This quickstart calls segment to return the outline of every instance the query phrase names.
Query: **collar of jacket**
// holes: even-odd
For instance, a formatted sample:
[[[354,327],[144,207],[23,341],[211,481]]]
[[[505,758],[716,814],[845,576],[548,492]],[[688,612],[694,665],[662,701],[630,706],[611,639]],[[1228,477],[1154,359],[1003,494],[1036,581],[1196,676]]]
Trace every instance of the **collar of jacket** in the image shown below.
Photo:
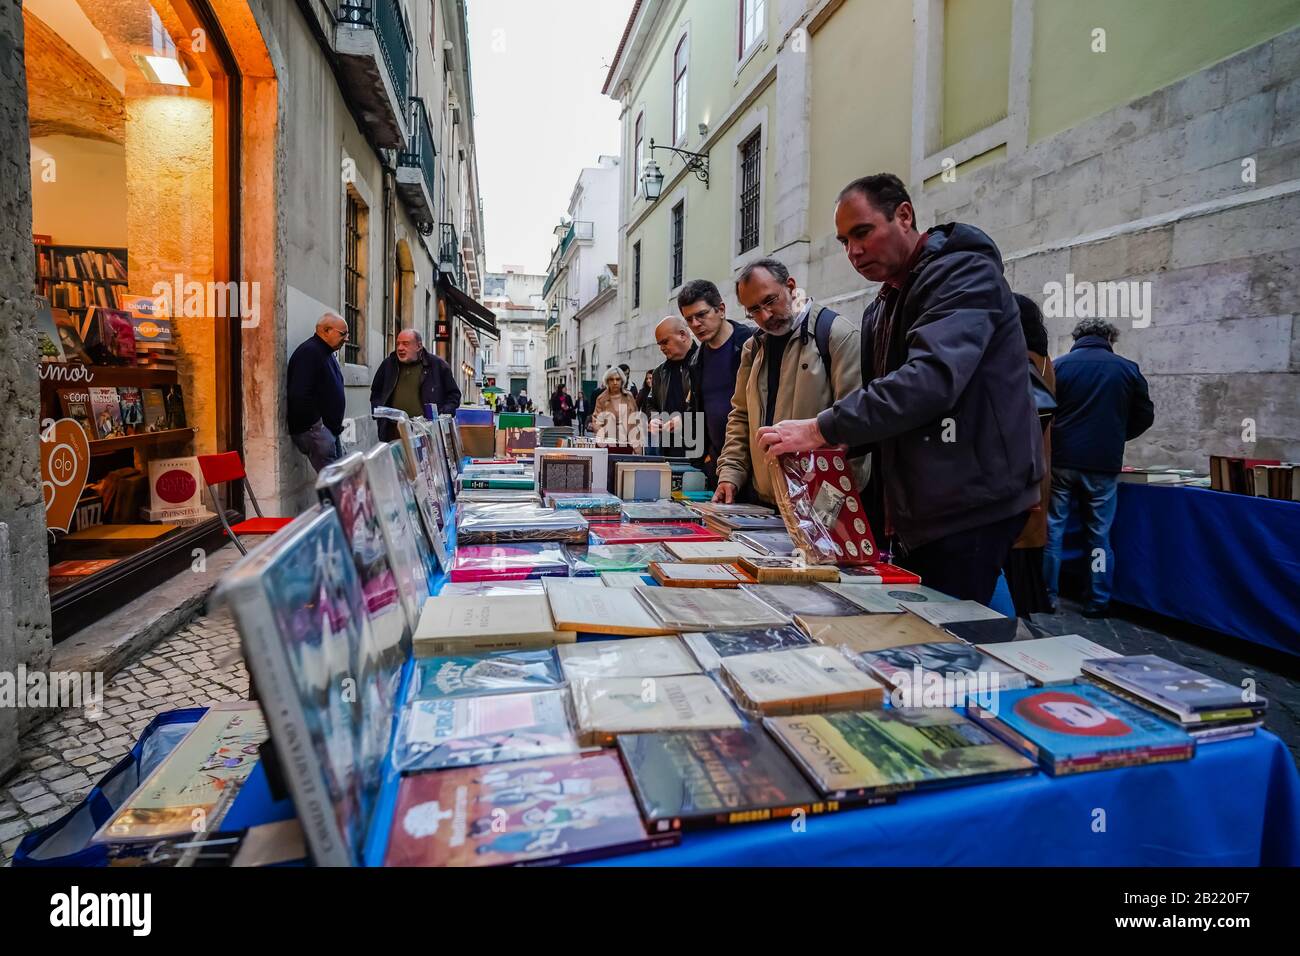
[[[693,347],[692,352],[688,353],[687,362],[693,366],[698,365],[703,361],[702,356],[707,347],[697,342]],[[732,332],[727,341],[720,348],[735,348],[735,344],[737,337],[737,332],[740,327],[734,320],[726,319],[725,321],[731,326]]]
[[[808,326],[812,316],[817,308],[817,302],[810,297],[796,325],[792,328],[791,332],[798,332],[801,345],[806,342],[810,334]],[[755,341],[755,348],[760,348],[764,346],[766,339],[771,336],[764,330],[757,327],[752,337]]]
[[[1113,353],[1113,349],[1112,345],[1108,340],[1101,336],[1093,336],[1084,336],[1077,340],[1071,349],[1072,352],[1077,350],[1091,348],[1100,348]]]

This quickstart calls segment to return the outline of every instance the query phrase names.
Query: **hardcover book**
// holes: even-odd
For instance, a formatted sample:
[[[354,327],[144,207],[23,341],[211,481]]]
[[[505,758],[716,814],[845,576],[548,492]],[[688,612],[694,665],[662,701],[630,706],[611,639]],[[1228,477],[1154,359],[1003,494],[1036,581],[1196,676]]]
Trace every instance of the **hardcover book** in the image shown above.
[[[584,457],[591,460],[591,484],[587,490],[595,492],[613,492],[607,480],[608,466],[608,450],[602,447],[580,448],[570,447],[558,448],[538,447],[534,453],[534,466],[539,476],[545,464],[546,459],[553,456],[565,459],[576,457]]]
[[[1267,708],[1267,700],[1246,693],[1241,686],[1235,686],[1154,655],[1125,656],[1109,655],[1095,655],[1098,659],[1085,660],[1080,667],[1085,675],[1129,692],[1175,716],[1180,720],[1188,722],[1258,716]]]
[[[642,544],[592,545],[584,551],[577,548],[569,548],[565,551],[570,557],[573,576],[591,576],[613,572],[646,572],[652,562],[672,561],[671,555],[660,543]]]
[[[667,523],[647,524],[626,523],[613,525],[601,525],[591,528],[592,538],[603,544],[622,544],[668,542],[717,542],[722,540],[720,536],[697,524],[683,524]]]
[[[699,590],[640,586],[633,592],[653,614],[662,625],[670,631],[734,630],[781,626],[791,622],[788,617],[740,590],[717,590],[705,592]]]
[[[489,601],[474,597],[444,596],[431,597],[425,604],[413,639],[416,657],[436,657],[474,652],[547,648],[560,643],[571,643],[577,639],[573,629],[558,626],[553,620],[546,596],[521,595],[497,597]]]
[[[411,701],[402,712],[393,751],[393,766],[403,774],[539,758],[574,752],[578,749],[571,727],[569,695],[563,690],[545,691]]]
[[[954,601],[906,604],[906,610],[970,643],[993,642],[1006,642],[1014,640],[1017,626],[1016,620],[1003,615],[974,601]]]
[[[360,865],[366,829],[380,788],[383,751],[369,754],[367,742],[381,736],[386,746],[391,727],[393,701],[378,696],[377,675],[362,666],[367,648],[372,646],[360,585],[336,510],[316,505],[235,566],[219,585],[216,602],[230,607],[241,636],[244,653],[259,699],[277,703],[265,712],[271,735],[314,861],[320,866]],[[379,724],[382,734],[371,732],[372,724]]]
[[[644,818],[652,832],[670,832],[688,828],[738,824],[791,817],[797,810],[806,815],[835,811],[839,804],[822,800],[770,736],[757,729],[741,729],[669,733],[619,735],[617,745]]]
[[[806,585],[822,582],[839,582],[839,570],[833,566],[819,565],[810,565],[796,558],[762,555],[754,557],[742,557],[738,562],[741,569],[751,576],[759,584]]]
[[[1023,672],[1040,685],[1056,685],[1072,683],[1081,676],[1081,665],[1085,660],[1118,656],[1115,652],[1076,634],[1027,641],[1005,642],[977,645],[978,649]]]
[[[621,506],[621,514],[624,520],[631,522],[653,523],[658,522],[691,523],[694,519],[693,514],[681,503],[669,500],[658,500],[654,501],[635,501],[623,502]]]
[[[743,722],[719,687],[705,675],[685,675],[651,678],[637,677],[581,680],[573,683],[579,740],[583,746],[613,746],[617,735],[630,733],[731,728],[741,727]]]
[[[424,658],[416,661],[411,684],[410,696],[412,700],[428,700],[548,690],[562,686],[565,682],[555,650],[548,648],[532,650],[488,651],[461,655]]]
[[[91,413],[95,426],[95,438],[100,439],[122,437],[125,433],[122,423],[122,416],[117,389],[110,387],[89,387],[89,391]]]
[[[250,702],[213,703],[194,727],[94,835],[93,842],[114,843],[145,841],[195,834],[195,821],[202,821],[204,830],[213,829],[258,761],[259,745],[267,739],[267,728],[259,704]]]
[[[870,563],[876,559],[875,539],[867,520],[845,447],[830,447],[796,455],[783,455],[767,463],[777,503],[789,534],[811,563],[856,565]]]
[[[638,600],[636,591],[606,588],[588,588],[566,580],[548,579],[545,583],[546,595],[557,626],[579,633],[654,636],[674,633],[675,629],[656,620]]]
[[[915,644],[957,642],[956,638],[912,615],[865,614],[857,617],[824,617],[795,615],[795,623],[816,642],[862,653]]]
[[[1035,764],[1005,745],[981,725],[947,708],[909,708],[765,718],[765,727],[803,769],[824,797],[845,800],[923,789],[980,782],[1033,773]]]
[[[75,421],[84,431],[88,440],[95,440],[100,437],[97,433],[88,389],[80,388],[76,389],[60,389],[58,393],[63,417],[69,418]]]
[[[920,585],[922,581],[919,575],[888,563],[878,562],[874,564],[840,568],[840,579],[842,583],[857,584],[879,584]]]
[[[664,546],[678,562],[709,564],[737,562],[743,558],[760,557],[745,545],[725,541],[707,542],[667,541]]]
[[[557,511],[546,509],[505,517],[496,513],[486,513],[480,508],[492,506],[479,506],[472,510],[467,507],[460,516],[456,531],[458,544],[479,545],[533,541],[556,541],[583,545],[587,544],[589,526],[586,518],[574,511]]]
[[[749,585],[744,587],[744,591],[784,614],[791,616],[797,615],[823,617],[856,617],[862,613],[862,609],[852,602],[826,588],[814,583],[805,585]]]
[[[580,493],[589,494],[592,490],[592,459],[582,456],[548,455],[541,458],[537,464],[537,488],[544,496],[551,493]]]
[[[931,694],[943,702],[933,706],[960,706],[981,696],[1027,687],[1029,682],[1023,673],[967,644],[934,642],[925,644],[898,646],[862,653],[861,659],[871,673],[888,686],[900,690],[905,706],[915,706],[919,696],[928,704]]]
[[[920,585],[840,583],[826,585],[830,590],[854,603],[863,611],[873,614],[886,614],[901,613],[911,604],[953,603],[956,599],[930,588]]]
[[[1005,691],[998,697],[996,710],[973,704],[968,710],[982,725],[1042,765],[1049,774],[1058,775],[1159,762],[1191,759],[1196,743],[1188,734],[1157,716],[1087,683],[1064,687]]]
[[[478,545],[458,545],[450,569],[450,581],[455,582],[469,582],[523,580],[556,576],[567,577],[570,569],[561,544],[556,542],[517,542],[512,544]]]
[[[603,753],[557,757],[407,776],[401,781],[385,861],[386,866],[454,866],[543,865],[575,862],[675,845],[680,838],[675,832],[651,836],[645,829],[617,755]]]
[[[787,626],[723,632],[718,631],[692,632],[681,635],[701,666],[710,671],[719,670],[723,659],[739,655],[753,655],[807,646],[812,643],[809,637],[795,627]]]
[[[732,656],[721,661],[721,674],[741,707],[748,713],[774,716],[876,708],[883,705],[884,689],[881,684],[858,669],[848,657],[833,647],[809,646],[773,652]]]
[[[786,531],[772,532],[754,532],[738,533],[733,536],[733,541],[751,548],[758,554],[781,557],[793,557],[795,550],[795,544]]]
[[[682,643],[675,637],[649,637],[614,640],[586,642],[564,646],[558,650],[565,678],[572,682],[583,679],[600,678],[661,677],[701,673],[701,669]]]
[[[363,465],[374,511],[405,618],[408,634],[414,631],[424,604],[430,592],[426,561],[417,546],[417,531],[412,526],[407,503],[399,486],[400,478],[389,446],[381,442],[364,455]],[[410,652],[409,638],[403,641],[403,658]]]
[[[660,585],[667,587],[710,588],[736,588],[743,584],[752,584],[754,579],[732,564],[695,564],[664,562],[653,562],[649,567],[651,575]]]

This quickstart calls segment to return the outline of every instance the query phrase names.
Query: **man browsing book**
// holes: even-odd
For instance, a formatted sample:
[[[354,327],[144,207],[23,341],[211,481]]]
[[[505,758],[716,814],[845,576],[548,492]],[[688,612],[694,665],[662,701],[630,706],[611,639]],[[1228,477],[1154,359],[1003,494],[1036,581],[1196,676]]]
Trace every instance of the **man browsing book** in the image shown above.
[[[289,362],[287,374],[287,422],[291,439],[295,447],[307,457],[317,472],[342,456],[342,448],[338,436],[342,434],[345,405],[345,395],[341,368],[334,354],[348,341],[349,331],[344,320],[336,314],[326,313],[317,324],[315,334],[296,349]]]
[[[411,418],[424,417],[426,404],[433,406],[437,414],[454,414],[461,404],[462,396],[447,361],[425,349],[421,334],[416,329],[405,329],[398,334],[395,351],[387,357],[378,370],[372,383],[370,399],[372,410],[377,407],[390,407],[403,411]],[[393,441],[398,437],[396,422],[380,418],[377,422],[380,441]]]

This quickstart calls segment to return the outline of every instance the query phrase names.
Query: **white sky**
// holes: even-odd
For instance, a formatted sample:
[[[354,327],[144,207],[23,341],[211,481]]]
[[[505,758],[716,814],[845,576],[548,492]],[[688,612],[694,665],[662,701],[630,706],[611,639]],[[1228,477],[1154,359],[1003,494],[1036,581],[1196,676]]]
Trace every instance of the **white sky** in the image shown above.
[[[620,132],[617,103],[600,93],[634,0],[467,0],[480,190],[485,212],[486,254],[488,271],[500,271],[504,264],[524,266],[529,273],[545,273],[554,242],[553,230],[566,210],[580,169],[595,165],[599,154],[618,155]]]

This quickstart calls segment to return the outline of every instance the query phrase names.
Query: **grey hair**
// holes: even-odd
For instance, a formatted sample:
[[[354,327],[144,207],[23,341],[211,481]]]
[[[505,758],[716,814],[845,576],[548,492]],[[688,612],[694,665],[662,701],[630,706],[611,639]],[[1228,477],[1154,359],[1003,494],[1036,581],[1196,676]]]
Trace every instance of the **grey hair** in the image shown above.
[[[790,276],[789,269],[779,260],[772,258],[760,258],[746,265],[738,276],[736,283],[737,295],[741,285],[750,280],[756,270],[761,269],[766,271],[780,284],[785,285]]]
[[[618,366],[611,366],[606,371],[601,381],[605,385],[611,377],[616,377],[620,382],[621,388],[626,390],[628,385],[626,376]]]
[[[1116,326],[1102,319],[1095,318],[1081,320],[1072,330],[1072,338],[1076,341],[1084,337],[1093,336],[1105,338],[1112,346],[1118,339],[1121,333]]]
[[[398,335],[409,332],[413,335],[417,345],[423,348],[424,342],[421,334],[416,328],[408,328],[399,331]]]

